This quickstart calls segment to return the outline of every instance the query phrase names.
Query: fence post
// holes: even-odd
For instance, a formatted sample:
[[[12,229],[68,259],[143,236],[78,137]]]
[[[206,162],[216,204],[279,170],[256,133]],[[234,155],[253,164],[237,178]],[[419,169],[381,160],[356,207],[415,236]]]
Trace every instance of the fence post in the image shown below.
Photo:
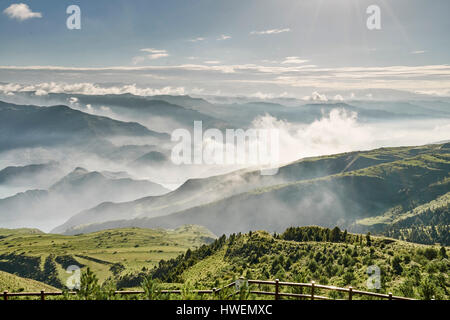
[[[8,300],[8,292],[6,289],[3,293],[4,300]]]
[[[352,286],[349,286],[349,300],[352,300],[353,291],[352,293],[353,290]]]
[[[40,295],[41,293],[41,299],[42,301],[45,300],[45,290],[41,290]]]
[[[311,300],[314,300],[315,282],[316,281],[311,281]]]
[[[393,293],[389,292],[389,300],[392,300],[392,294]]]
[[[275,300],[279,300],[279,279],[275,279]]]

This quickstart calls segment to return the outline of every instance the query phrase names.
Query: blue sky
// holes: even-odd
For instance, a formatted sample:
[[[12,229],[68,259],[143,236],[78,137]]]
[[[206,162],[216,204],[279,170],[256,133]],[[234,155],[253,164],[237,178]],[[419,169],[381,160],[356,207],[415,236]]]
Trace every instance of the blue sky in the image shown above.
[[[214,92],[226,87],[232,92],[231,82],[247,82],[252,91],[273,86],[274,93],[292,92],[291,88],[315,88],[314,76],[318,79],[328,76],[329,89],[338,89],[330,77],[340,70],[347,73],[341,89],[352,90],[352,73],[370,72],[369,78],[386,81],[376,87],[391,87],[409,90],[442,91],[449,87],[450,75],[447,66],[449,62],[450,1],[444,0],[339,0],[176,0],[154,1],[135,0],[57,1],[0,1],[0,66],[52,66],[81,68],[138,67],[151,67],[144,72],[130,69],[126,77],[112,77],[111,82],[126,78],[126,82],[157,86],[183,86]],[[66,7],[76,3],[81,9],[82,30],[67,30],[66,25]],[[27,4],[31,12],[42,15],[21,21],[4,12],[11,4]],[[381,30],[368,30],[366,8],[373,3],[381,8]],[[6,69],[0,81],[7,81],[6,77],[20,82],[31,81],[35,73]],[[97,82],[106,82],[98,70],[90,70],[90,76]],[[241,68],[250,65],[261,67],[285,68],[269,70]],[[416,67],[413,71],[409,69],[391,69],[395,66]],[[411,72],[413,77],[406,82],[404,75]],[[85,72],[82,81],[89,81],[85,69],[77,73]],[[326,84],[319,84],[318,88],[326,89]],[[47,70],[47,79],[54,75]],[[381,68],[376,73],[369,68]],[[356,71],[348,68],[365,68]],[[359,80],[368,78],[365,73]],[[61,74],[56,79],[63,81]],[[196,66],[185,69],[185,65]],[[424,67],[425,73],[418,67]]]

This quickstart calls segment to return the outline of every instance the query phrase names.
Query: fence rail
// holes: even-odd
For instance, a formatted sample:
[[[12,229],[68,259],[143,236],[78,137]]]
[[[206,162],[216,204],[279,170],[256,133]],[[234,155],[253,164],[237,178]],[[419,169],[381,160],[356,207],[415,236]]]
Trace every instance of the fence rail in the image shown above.
[[[386,294],[357,290],[355,290],[350,286],[346,288],[316,284],[313,280],[309,283],[281,282],[277,279],[273,281],[263,280],[247,280],[241,278],[237,281],[235,281],[221,288],[214,288],[210,290],[192,290],[191,293],[202,294],[210,294],[215,295],[228,288],[237,287],[238,289],[228,297],[234,296],[239,293],[239,288],[244,282],[248,285],[261,285],[274,286],[276,290],[272,291],[247,290],[251,294],[269,296],[273,296],[275,300],[279,300],[280,297],[303,298],[314,300],[335,300],[335,299],[317,294],[317,290],[326,290],[347,293],[347,299],[339,299],[342,300],[352,300],[355,295],[369,296],[391,300],[416,300],[408,297],[395,296],[391,293]],[[11,293],[7,291],[2,292],[3,300],[8,300],[9,297],[21,297],[34,296],[39,297],[44,301],[46,296],[60,296],[65,294],[76,295],[77,291],[61,292],[48,292],[42,290],[39,292],[19,292]],[[294,287],[309,288],[310,294],[300,293],[288,293],[280,291],[280,287]],[[145,294],[144,290],[123,290],[114,292],[115,295],[132,295]],[[182,290],[160,290],[159,293],[166,294],[182,294]]]

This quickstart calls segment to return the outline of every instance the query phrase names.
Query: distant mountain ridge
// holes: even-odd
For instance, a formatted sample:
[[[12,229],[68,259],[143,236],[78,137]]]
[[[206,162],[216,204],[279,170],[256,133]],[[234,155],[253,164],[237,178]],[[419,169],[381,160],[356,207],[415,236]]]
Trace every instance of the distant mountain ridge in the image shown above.
[[[191,180],[175,191],[160,197],[149,197],[126,203],[104,203],[95,208],[82,212],[54,230],[54,232],[80,233],[115,227],[138,226],[172,228],[189,221],[206,227],[217,234],[251,230],[256,227],[272,231],[276,231],[290,225],[318,224],[325,226],[339,225],[358,230],[365,228],[361,225],[353,225],[359,219],[382,214],[392,206],[401,205],[407,210],[417,202],[427,202],[443,193],[448,187],[446,180],[450,171],[450,144],[415,147],[383,148],[370,151],[349,153],[305,159],[280,168],[279,173],[274,176],[260,176],[259,172],[239,171],[226,175],[204,179]],[[135,220],[126,220],[133,216]]]
[[[351,112],[357,112],[359,120],[364,122],[373,121],[381,121],[425,119],[450,118],[449,108],[450,103],[443,101],[426,100],[412,101],[405,99],[397,101],[370,100],[320,101],[305,101],[297,99],[270,99],[264,100],[253,98],[214,99],[210,102],[202,98],[196,98],[186,95],[165,95],[141,96],[128,93],[99,95],[59,93],[50,93],[44,96],[36,96],[34,92],[18,92],[16,101],[38,101],[43,105],[65,104],[81,111],[103,115],[124,121],[140,122],[151,130],[170,133],[177,128],[191,129],[194,121],[202,121],[204,128],[216,128],[220,129],[249,127],[255,118],[268,114],[278,119],[296,123],[310,123],[321,118],[334,107]]]
[[[168,140],[169,136],[166,134],[152,131],[137,123],[125,122],[115,120],[105,117],[92,115],[75,110],[63,105],[47,107],[39,107],[31,105],[17,105],[0,101],[0,151],[5,150],[23,147],[44,146],[51,146],[65,144],[78,144],[97,139],[102,139],[108,137],[126,136],[147,137],[151,137],[160,140]]]
[[[21,185],[28,185],[36,183],[44,177],[50,176],[55,177],[59,176],[60,172],[58,163],[53,161],[48,163],[33,164],[22,166],[9,166],[1,170],[0,171],[0,185],[4,184]]]
[[[168,95],[148,96],[139,96],[127,93],[123,94],[90,95],[80,94],[50,93],[45,96],[35,96],[33,92],[22,92],[21,95],[25,101],[39,101],[39,103],[47,105],[60,104],[66,104],[73,108],[86,112],[93,113],[110,117],[123,121],[129,121],[138,122],[155,131],[169,133],[177,128],[191,129],[194,121],[202,121],[204,128],[217,128],[222,129],[234,126],[218,118],[212,116],[210,110],[213,106],[204,100],[192,98],[188,96],[172,96]]]
[[[80,210],[94,206],[99,203],[110,200],[120,201],[124,201],[141,197],[147,195],[160,195],[170,191],[158,184],[145,180],[136,180],[126,177],[120,177],[123,173],[119,174],[109,173],[103,174],[100,172],[91,172],[83,168],[77,168],[70,173],[45,190],[29,190],[4,199],[0,199],[0,222],[2,226],[17,227],[24,225],[31,225],[32,222],[39,226],[46,225],[55,225],[55,221],[63,221]]]

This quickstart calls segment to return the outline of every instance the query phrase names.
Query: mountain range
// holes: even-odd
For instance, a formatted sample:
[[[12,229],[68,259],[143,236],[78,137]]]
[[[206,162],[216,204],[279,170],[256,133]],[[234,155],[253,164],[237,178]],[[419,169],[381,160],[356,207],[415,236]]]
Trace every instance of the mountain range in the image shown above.
[[[371,228],[365,223],[359,223],[365,219],[382,216],[396,208],[395,214],[397,218],[416,207],[432,201],[448,192],[450,165],[450,144],[445,144],[416,147],[385,148],[361,152],[355,152],[305,159],[289,164],[279,169],[279,173],[274,176],[261,176],[258,171],[239,171],[212,178],[190,180],[176,190],[163,196],[145,198],[126,203],[104,203],[92,209],[79,213],[52,231],[74,234],[118,227],[136,226],[174,228],[188,222],[205,226],[214,233],[229,233],[263,229],[277,232],[293,225],[314,225],[330,226],[337,225],[353,230],[365,231]]]
[[[74,144],[81,145],[110,137],[142,137],[151,138],[157,141],[166,140],[170,137],[166,134],[152,131],[137,123],[117,121],[106,117],[91,115],[62,105],[58,106],[44,107],[17,105],[0,101],[0,151],[17,148],[47,146],[68,145]]]
[[[199,98],[164,95],[145,97],[128,94],[110,95],[54,94],[39,96],[32,92],[21,92],[10,99],[39,101],[43,106],[17,104],[0,102],[0,155],[9,164],[20,158],[21,165],[9,165],[0,171],[0,188],[20,180],[23,191],[0,200],[0,222],[8,226],[54,227],[53,232],[73,234],[115,227],[142,226],[172,228],[191,223],[202,225],[217,233],[245,232],[254,228],[277,231],[293,225],[317,224],[327,227],[337,225],[356,231],[375,230],[382,232],[405,217],[413,215],[414,209],[442,198],[448,189],[448,143],[411,147],[385,148],[305,158],[283,165],[275,176],[262,176],[258,170],[249,168],[240,170],[173,165],[170,160],[172,143],[168,134],[173,127],[192,128],[193,121],[203,120],[205,128],[249,128],[257,117],[269,115],[281,121],[300,124],[295,130],[318,121],[337,109],[357,114],[358,124],[419,120],[444,120],[450,117],[447,101],[397,101],[307,102],[291,101],[289,106],[273,101],[226,100],[212,102]],[[178,186],[172,191],[150,181]],[[296,153],[297,141],[291,141],[291,150]],[[403,224],[401,236],[410,236]],[[45,181],[39,185],[34,176]],[[422,228],[428,228],[427,221]]]
[[[77,168],[71,172],[45,190],[29,190],[0,200],[0,222],[2,226],[15,227],[34,225],[40,228],[47,229],[55,226],[59,221],[63,221],[81,210],[94,206],[99,203],[112,200],[117,201],[125,201],[146,195],[160,195],[170,191],[163,187],[147,180],[133,180],[122,173],[108,172],[90,172],[82,168]]]

